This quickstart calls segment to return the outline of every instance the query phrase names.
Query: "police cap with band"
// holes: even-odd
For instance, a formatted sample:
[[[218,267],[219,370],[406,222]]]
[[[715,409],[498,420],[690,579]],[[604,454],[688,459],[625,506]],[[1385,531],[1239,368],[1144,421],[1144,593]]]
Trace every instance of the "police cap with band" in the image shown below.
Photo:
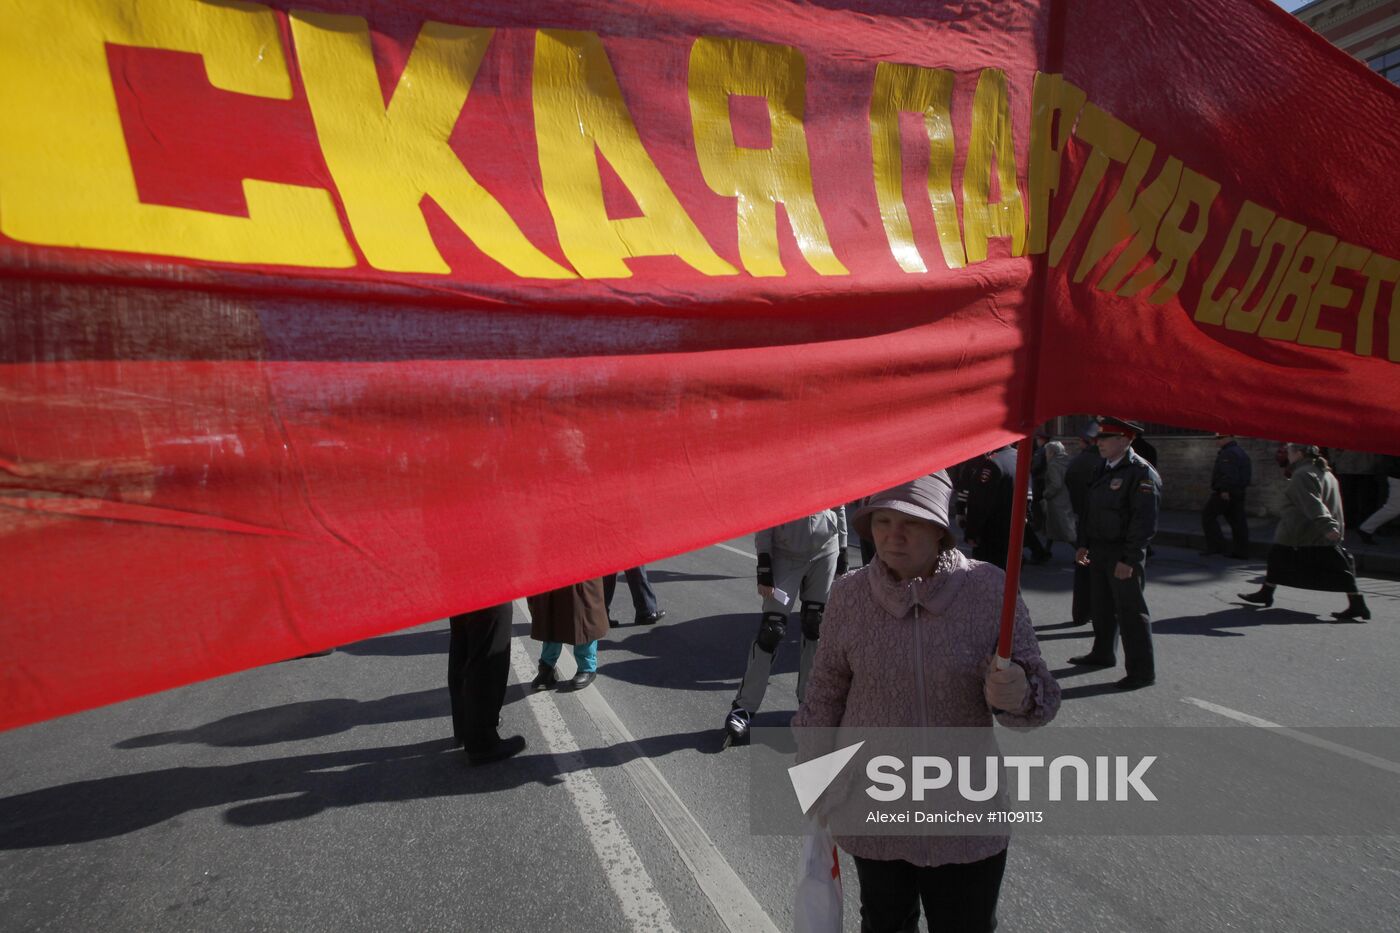
[[[1101,416],[1096,420],[1099,427],[1099,436],[1125,436],[1134,437],[1142,435],[1144,431],[1143,426],[1135,422],[1106,416]]]

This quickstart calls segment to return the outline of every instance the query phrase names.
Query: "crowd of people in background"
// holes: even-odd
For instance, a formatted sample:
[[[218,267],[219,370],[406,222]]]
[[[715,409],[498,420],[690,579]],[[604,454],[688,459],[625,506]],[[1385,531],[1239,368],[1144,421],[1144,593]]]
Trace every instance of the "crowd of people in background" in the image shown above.
[[[994,658],[1006,568],[1013,544],[1018,450],[1006,446],[847,505],[837,505],[755,534],[758,625],[723,725],[724,746],[746,741],[794,612],[800,624],[796,727],[866,726],[1039,726],[1055,717],[1061,690],[1042,659],[1026,605],[1017,597],[1012,657]],[[1021,542],[1033,564],[1050,561],[1056,544],[1068,544],[1075,562],[1069,621],[1094,628],[1091,650],[1069,660],[1082,668],[1114,668],[1121,645],[1125,675],[1115,683],[1122,690],[1146,688],[1156,680],[1146,573],[1161,510],[1162,480],[1142,424],[1101,416],[1068,441],[1036,434]],[[1278,586],[1345,593],[1349,604],[1330,621],[1365,622],[1371,613],[1357,586],[1355,563],[1343,543],[1348,494],[1368,514],[1359,534],[1369,544],[1384,523],[1400,515],[1400,458],[1383,458],[1389,497],[1368,496],[1315,445],[1281,444],[1278,461],[1288,479],[1262,585],[1240,597],[1249,607],[1271,607]],[[907,929],[918,921],[921,903],[931,922],[952,922],[957,928],[993,929],[1008,840],[1004,836],[837,838],[856,861],[864,929]],[[511,606],[504,604],[451,618],[448,679],[455,739],[473,765],[499,761],[524,749],[523,736],[500,737],[499,715],[507,683]],[[616,573],[528,597],[532,638],[542,643],[532,689],[585,690],[597,677],[599,640],[619,624],[608,612],[617,585]],[[1234,436],[1218,434],[1208,496],[1200,514],[1206,556],[1249,557],[1251,544],[1247,504],[1255,473],[1250,457]],[[664,617],[643,566],[624,570],[638,626],[654,625]],[[572,647],[577,673],[566,681],[555,670],[565,644]],[[851,573],[847,553],[852,538],[859,542],[862,567]],[[911,642],[905,635],[911,624],[925,633]],[[970,557],[955,546],[959,528]],[[1372,469],[1351,457],[1348,469]],[[897,676],[914,666],[919,677]]]
[[[1139,424],[1115,418],[1096,418],[1072,438],[1057,439],[1045,430],[1035,433],[1023,541],[1032,565],[1051,561],[1059,543],[1073,552],[1074,574],[1068,621],[1094,627],[1093,648],[1070,661],[1084,667],[1116,667],[1119,643],[1125,656],[1120,689],[1149,687],[1157,676],[1145,582],[1163,493],[1156,452]],[[1365,622],[1371,613],[1356,585],[1355,562],[1343,543],[1346,513],[1367,515],[1357,533],[1369,545],[1382,525],[1400,516],[1400,457],[1343,453],[1331,464],[1324,448],[1280,444],[1277,459],[1288,481],[1261,588],[1239,596],[1248,606],[1269,607],[1279,585],[1345,593],[1349,602],[1330,621]],[[800,626],[797,698],[801,704],[815,662],[832,585],[848,572],[848,544],[858,543],[862,566],[869,567],[879,554],[866,522],[848,523],[848,506],[838,505],[755,534],[757,592],[761,602],[756,634],[749,647],[737,691],[724,718],[725,744],[746,739],[751,719],[763,702],[771,672],[794,612]],[[449,673],[455,737],[473,764],[499,760],[524,748],[521,737],[502,740],[495,729],[505,682],[509,605],[452,617]],[[529,597],[532,639],[542,642],[533,689],[585,690],[597,676],[599,639],[621,624],[609,612],[617,585],[617,573]],[[958,529],[973,560],[1005,569],[1009,555],[1018,452],[1005,445],[949,469],[949,541]],[[1251,458],[1235,436],[1218,433],[1208,496],[1200,513],[1206,556],[1250,557],[1249,491],[1256,478]],[[635,626],[654,625],[665,617],[643,565],[622,570],[633,602]],[[577,673],[566,681],[555,669],[565,645],[572,646]],[[1389,495],[1381,497],[1375,473],[1382,471]],[[851,515],[871,499],[850,504]]]

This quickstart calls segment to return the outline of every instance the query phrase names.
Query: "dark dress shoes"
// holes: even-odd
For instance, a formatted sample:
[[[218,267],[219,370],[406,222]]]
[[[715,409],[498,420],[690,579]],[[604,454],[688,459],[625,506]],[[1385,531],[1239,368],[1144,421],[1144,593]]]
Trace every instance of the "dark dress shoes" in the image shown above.
[[[1115,686],[1121,690],[1129,690],[1143,688],[1155,684],[1155,677],[1133,676],[1126,676],[1116,682]]]
[[[581,690],[593,683],[596,678],[596,672],[579,672],[570,681],[570,689],[575,690]]]
[[[1112,658],[1100,658],[1090,654],[1076,656],[1069,659],[1069,663],[1081,666],[1100,667],[1111,667],[1116,665],[1116,659]]]
[[[636,620],[636,624],[645,626],[655,624],[668,614],[665,609],[658,609],[657,611],[641,616]]]
[[[557,683],[558,677],[554,667],[540,661],[537,675],[531,682],[530,686],[532,690],[538,690],[551,688]]]
[[[469,764],[476,766],[502,760],[516,755],[526,747],[526,741],[523,736],[517,735],[506,739],[499,739],[493,744],[479,748],[467,748],[466,753]]]

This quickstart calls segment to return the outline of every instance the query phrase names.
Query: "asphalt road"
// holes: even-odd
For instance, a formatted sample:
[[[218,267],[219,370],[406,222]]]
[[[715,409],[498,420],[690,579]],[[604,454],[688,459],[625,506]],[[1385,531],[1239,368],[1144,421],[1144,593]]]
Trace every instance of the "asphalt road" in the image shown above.
[[[527,695],[518,682],[532,674],[537,650],[517,609],[512,678],[502,732],[524,734],[530,745],[516,760],[470,769],[447,742],[446,625],[440,622],[341,648],[330,656],[286,662],[0,735],[0,930],[666,930],[789,930],[800,841],[750,831],[747,748],[721,750],[719,733],[758,615],[747,539],[653,564],[650,575],[669,617],[655,628],[617,628],[600,649],[601,675],[588,692]],[[1400,582],[1363,580],[1375,617],[1369,625],[1325,625],[1321,617],[1344,604],[1341,596],[1282,590],[1273,610],[1249,610],[1234,599],[1263,568],[1161,547],[1148,576],[1160,677],[1155,688],[1124,694],[1111,688],[1121,671],[1070,670],[1065,659],[1087,648],[1087,629],[1068,627],[1069,555],[1025,572],[1024,589],[1048,661],[1065,687],[1062,713],[1053,726],[1250,726],[1242,715],[1304,730],[1277,738],[1280,756],[1319,727],[1365,727],[1336,749],[1339,775],[1357,766],[1346,750],[1378,756],[1380,780],[1400,781],[1392,733],[1400,721],[1394,685],[1400,662]],[[1002,931],[1393,930],[1400,911],[1400,839],[1395,836],[1040,836],[1014,839],[1001,904]],[[795,708],[795,623],[757,725],[784,725]],[[858,929],[853,870],[847,861],[846,927]],[[613,614],[631,619],[622,581]],[[1359,791],[1355,807],[1376,806]]]

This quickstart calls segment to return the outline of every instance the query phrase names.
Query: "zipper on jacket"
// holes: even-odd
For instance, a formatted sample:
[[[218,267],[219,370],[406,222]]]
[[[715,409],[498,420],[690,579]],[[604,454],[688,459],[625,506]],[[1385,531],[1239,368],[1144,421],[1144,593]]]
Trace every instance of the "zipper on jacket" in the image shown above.
[[[914,653],[915,661],[916,684],[918,692],[918,704],[920,716],[920,723],[923,728],[928,729],[926,686],[924,677],[923,660],[920,630],[919,606],[916,596],[913,604],[914,612],[914,637],[915,649]],[[911,596],[915,588],[911,582]]]
[[[915,670],[918,693],[918,703],[921,725],[926,736],[928,725],[926,687],[924,674],[919,607],[915,586],[916,581],[909,586],[913,598],[914,618]],[[931,863],[933,859],[933,836],[924,836],[925,860]]]

